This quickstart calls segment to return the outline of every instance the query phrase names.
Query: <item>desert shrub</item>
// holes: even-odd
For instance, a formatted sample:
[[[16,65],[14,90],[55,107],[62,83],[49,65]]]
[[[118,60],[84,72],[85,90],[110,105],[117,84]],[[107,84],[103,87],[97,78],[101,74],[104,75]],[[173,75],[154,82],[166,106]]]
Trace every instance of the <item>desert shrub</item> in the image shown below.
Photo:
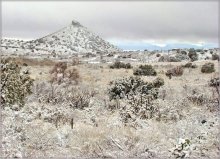
[[[27,64],[29,66],[52,66],[56,63],[55,62],[51,60],[46,58],[44,59],[37,59],[27,58],[21,57],[17,57],[15,58],[9,58],[12,59],[14,61],[15,61],[16,64],[21,65],[25,65]]]
[[[55,65],[51,71],[50,72],[52,75],[50,82],[55,83],[61,84],[63,82],[67,82],[69,83],[73,81],[77,84],[79,79],[79,73],[77,69],[75,68],[67,68],[67,63],[65,62],[60,62],[56,64]]]
[[[219,58],[220,59],[218,54],[212,54],[212,60],[218,60],[219,62]]]
[[[110,66],[111,69],[118,69],[123,68],[128,69],[132,68],[131,64],[129,63],[125,63],[118,61],[115,62],[111,65]]]
[[[152,83],[155,88],[158,88],[164,85],[164,79],[160,77],[157,77]]]
[[[187,55],[187,52],[183,50],[181,52],[182,55]]]
[[[169,62],[180,62],[181,60],[175,57],[171,56],[169,58]]]
[[[187,55],[183,54],[178,54],[174,57],[178,60],[177,61],[189,60],[189,57]]]
[[[185,68],[197,68],[196,64],[194,64],[190,62],[189,62],[184,65],[182,66]]]
[[[156,76],[157,74],[157,73],[153,67],[152,65],[141,65],[136,69],[134,69],[133,74],[136,75],[151,76]]]
[[[213,54],[213,51],[211,49],[210,54]]]
[[[214,87],[216,87],[220,85],[220,81],[219,77],[214,77],[216,78],[212,78],[209,82],[209,86]]]
[[[56,83],[52,84],[47,82],[40,82],[35,84],[33,91],[34,100],[39,100],[37,101],[41,103],[45,103],[58,104],[67,105],[74,109],[84,109],[85,107],[89,107],[90,102],[92,97],[94,97],[96,93],[97,92],[92,89],[91,90],[88,86],[80,85],[69,85],[64,83],[61,85],[60,85]]]
[[[167,70],[168,71],[164,74],[167,76],[171,79],[173,75],[174,76],[182,76],[184,71],[183,72],[183,67],[182,66],[178,66],[176,67],[175,67],[171,69]]]
[[[25,73],[21,72],[21,68],[15,63],[15,61],[8,59],[2,59],[1,62],[1,73],[0,71],[1,79],[1,102],[3,105],[7,105],[18,104],[19,106],[23,106],[25,101],[24,101],[26,96],[32,92],[31,89],[31,88],[33,84],[33,79],[31,79],[28,73]]]
[[[72,66],[79,65],[80,63],[80,62],[79,58],[73,58],[72,61]]]
[[[59,73],[64,73],[64,72],[67,68],[67,63],[65,62],[59,62],[55,64],[51,72],[52,73],[56,72]]]
[[[196,49],[196,52],[202,52],[204,50],[200,49]]]
[[[70,68],[72,69],[67,69],[65,73],[66,75],[65,76],[72,81],[74,81],[78,83],[79,77],[80,77],[79,74],[78,70],[75,68]]]
[[[23,62],[23,66],[28,66],[28,64],[24,63]]]
[[[135,95],[133,94],[139,93],[143,95],[153,95],[154,99],[158,97],[158,93],[157,89],[163,85],[164,85],[164,80],[161,78],[157,78],[152,82],[144,82],[141,78],[130,76],[132,77],[124,78],[114,81],[110,82],[111,87],[112,86],[108,91],[108,95],[109,93],[110,100],[115,99],[124,99],[122,98],[130,99],[129,95]]]
[[[219,107],[220,101],[220,91],[219,84],[220,86],[220,81],[219,77],[215,77],[213,78],[209,81],[209,85],[210,87],[214,87],[213,96],[214,100],[216,100],[218,104]],[[216,98],[214,97],[215,95],[215,93],[217,97]]]
[[[160,56],[160,59],[159,57],[158,62],[181,62],[183,60],[188,60],[189,59],[186,55],[182,54],[177,54],[176,56],[172,56],[166,55]]]
[[[199,60],[198,59],[198,55],[194,49],[189,49],[189,51],[188,55],[192,62],[193,61]]]
[[[161,56],[158,52],[158,54],[156,54],[156,57],[160,57]]]
[[[158,62],[169,62],[170,60],[169,56],[167,55],[162,55],[164,56],[160,56],[158,60]]]
[[[158,98],[158,90],[164,83],[163,79],[162,78],[158,78],[156,79],[152,82],[146,82],[141,79],[142,78],[130,76],[132,77],[124,78],[111,82],[110,85],[111,86],[108,90],[108,92],[110,100],[122,100],[125,105],[126,106],[121,107],[121,115],[124,122],[127,123],[129,119],[136,120],[137,116],[143,119],[149,118],[152,118],[155,111],[157,111],[155,107],[153,107],[152,102],[154,100]]]
[[[202,73],[210,73],[215,72],[214,64],[209,62],[210,63],[204,63],[206,64],[202,65],[201,70]]]
[[[192,149],[191,143],[189,139],[182,139],[180,138],[177,145],[175,147],[170,150],[172,154],[174,157],[175,158],[184,158],[190,154]]]

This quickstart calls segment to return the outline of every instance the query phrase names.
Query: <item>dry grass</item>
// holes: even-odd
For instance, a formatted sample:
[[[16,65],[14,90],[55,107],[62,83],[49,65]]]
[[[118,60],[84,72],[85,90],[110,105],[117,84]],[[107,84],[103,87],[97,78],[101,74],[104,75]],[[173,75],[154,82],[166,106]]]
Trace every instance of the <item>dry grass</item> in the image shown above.
[[[120,110],[109,111],[107,107],[109,103],[106,91],[109,85],[109,82],[122,77],[127,77],[133,75],[133,70],[121,69],[110,69],[108,64],[84,64],[73,66],[79,71],[81,78],[79,84],[89,89],[93,89],[99,93],[90,99],[90,106],[82,110],[72,109],[69,105],[59,104],[49,104],[34,102],[29,99],[27,103],[17,116],[10,110],[3,111],[5,130],[11,130],[15,125],[13,124],[14,118],[22,120],[16,120],[16,125],[21,126],[29,138],[23,141],[24,145],[20,146],[26,157],[73,157],[78,158],[82,157],[87,158],[162,158],[174,158],[172,154],[169,150],[177,144],[179,138],[188,138],[196,148],[191,151],[190,158],[217,158],[219,154],[219,141],[218,137],[219,133],[219,123],[218,112],[210,101],[213,97],[213,90],[207,85],[210,79],[219,73],[218,62],[214,61],[216,73],[206,74],[201,74],[201,66],[208,61],[193,62],[199,67],[193,69],[189,68],[184,68],[184,72],[182,76],[170,79],[164,74],[168,69],[185,64],[187,62],[169,63],[151,63],[158,73],[156,77],[145,76],[141,78],[147,81],[151,81],[158,77],[164,78],[165,84],[160,90],[159,99],[155,101],[154,105],[159,109],[160,117],[159,115],[152,119],[148,120],[143,120],[139,119],[125,126],[120,117]],[[29,67],[31,75],[37,82],[47,81],[50,76],[49,72],[53,67],[48,65],[42,67],[33,65]],[[72,129],[69,121],[60,122],[57,129],[54,123],[48,122],[49,118],[59,115],[59,111],[65,117],[70,117],[74,120]],[[186,97],[203,94],[204,103],[196,103],[191,101]],[[15,156],[17,152],[11,151],[15,148],[8,146],[9,151],[11,156]],[[132,64],[134,68],[141,64]],[[205,125],[200,122],[206,120]],[[10,142],[14,142],[12,136]],[[35,147],[42,144],[42,147]],[[43,113],[39,117],[39,112]],[[26,123],[26,119],[31,121]]]

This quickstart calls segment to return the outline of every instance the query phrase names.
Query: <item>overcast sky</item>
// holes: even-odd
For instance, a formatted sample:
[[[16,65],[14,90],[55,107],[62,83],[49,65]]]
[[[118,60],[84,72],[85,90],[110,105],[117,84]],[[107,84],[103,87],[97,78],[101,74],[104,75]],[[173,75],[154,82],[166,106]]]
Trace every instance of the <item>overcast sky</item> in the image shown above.
[[[3,37],[34,39],[44,36],[60,29],[70,24],[72,19],[76,20],[93,32],[99,35],[104,39],[109,41],[125,49],[131,47],[137,47],[146,44],[154,44],[161,47],[171,43],[178,43],[202,45],[217,45],[218,41],[218,2],[216,1],[199,2],[193,1],[181,2],[173,1],[163,2],[159,1],[155,2],[150,1],[146,2],[141,1],[137,2],[117,2],[113,1],[103,2],[98,1],[90,2],[85,1],[81,2],[77,1],[73,2],[53,2],[49,1],[45,2],[8,2],[2,1],[2,21]]]

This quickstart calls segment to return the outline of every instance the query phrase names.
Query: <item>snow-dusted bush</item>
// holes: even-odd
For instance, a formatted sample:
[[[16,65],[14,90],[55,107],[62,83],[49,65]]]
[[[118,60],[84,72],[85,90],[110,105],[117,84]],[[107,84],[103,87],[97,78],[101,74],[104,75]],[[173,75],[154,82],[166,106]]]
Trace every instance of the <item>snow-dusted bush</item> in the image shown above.
[[[24,72],[21,72],[21,68],[11,59],[2,59],[1,62],[1,100],[3,105],[11,105],[16,103],[21,106],[24,105],[25,99],[26,96],[31,93],[31,88],[33,84],[33,79],[31,79],[28,73],[28,71]]]
[[[189,60],[189,57],[187,55],[183,54],[178,54],[174,57],[178,60],[177,61]]]
[[[181,52],[182,55],[187,55],[187,52],[183,50]]]
[[[194,49],[189,49],[189,51],[188,55],[192,62],[193,61],[199,60],[198,59],[198,55]]]
[[[111,100],[121,100],[122,103],[126,103],[120,108],[121,110],[121,115],[124,122],[127,123],[129,119],[136,120],[136,118],[141,118],[143,119],[152,118],[154,113],[156,112],[156,108],[152,106],[152,101],[158,98],[158,88],[162,86],[164,82],[162,78],[158,78],[156,79],[152,82],[146,82],[141,79],[142,78],[130,76],[132,77],[124,78],[111,82],[111,86],[108,91],[110,99]]]
[[[212,78],[209,82],[209,86],[214,87],[216,87],[220,85],[220,81],[219,77],[216,77]]]
[[[152,65],[140,65],[139,67],[133,70],[133,74],[136,75],[151,76],[156,76],[157,74],[156,70],[154,69]]]

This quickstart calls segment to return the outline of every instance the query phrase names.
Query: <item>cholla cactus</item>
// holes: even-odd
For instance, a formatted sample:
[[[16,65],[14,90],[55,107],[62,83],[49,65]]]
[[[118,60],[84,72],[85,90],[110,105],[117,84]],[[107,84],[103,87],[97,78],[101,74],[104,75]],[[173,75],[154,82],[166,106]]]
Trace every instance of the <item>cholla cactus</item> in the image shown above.
[[[170,150],[175,157],[176,158],[186,158],[184,157],[188,158],[190,154],[191,150],[192,152],[192,147],[189,139],[184,139],[180,138],[177,145],[175,146],[176,147]]]
[[[158,88],[164,84],[164,82],[162,78],[158,78],[152,82],[146,82],[144,81],[140,78],[131,76],[131,77],[120,79],[110,83],[112,86],[109,90],[108,89],[109,93],[110,100],[120,100],[124,102],[125,103],[125,107],[121,108],[121,114],[124,121],[127,122],[128,118],[132,118],[133,115],[135,120],[137,116],[143,119],[148,118],[153,118],[153,113],[157,110],[152,106],[152,101],[158,98]]]
[[[24,73],[21,73],[21,69],[14,61],[7,59],[2,59],[1,62],[1,100],[3,105],[11,105],[16,103],[20,105],[21,107],[24,103],[24,100],[27,95],[31,93],[31,87],[33,84],[33,79],[30,78],[28,74],[28,72]]]

